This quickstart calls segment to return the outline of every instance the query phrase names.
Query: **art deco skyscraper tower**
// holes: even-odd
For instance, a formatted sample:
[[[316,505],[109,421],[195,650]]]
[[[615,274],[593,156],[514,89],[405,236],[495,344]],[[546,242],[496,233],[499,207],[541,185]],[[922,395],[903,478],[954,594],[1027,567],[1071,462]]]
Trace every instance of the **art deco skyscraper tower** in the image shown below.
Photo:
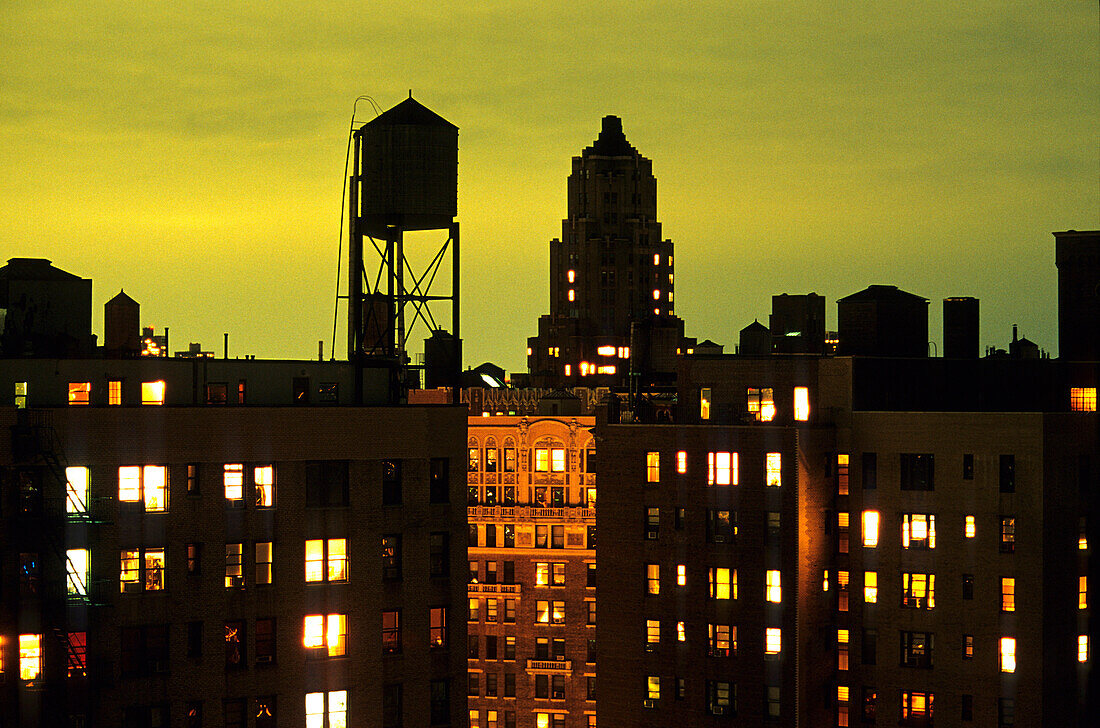
[[[656,184],[651,162],[626,140],[619,117],[606,116],[598,139],[573,160],[568,183],[568,215],[562,224],[562,237],[550,242],[550,313],[539,318],[538,336],[529,339],[528,367],[535,386],[579,385],[623,386],[633,371],[636,383],[644,385],[668,381],[674,376],[676,351],[685,345],[682,321],[674,315],[673,241],[661,239],[661,224],[657,221]]]

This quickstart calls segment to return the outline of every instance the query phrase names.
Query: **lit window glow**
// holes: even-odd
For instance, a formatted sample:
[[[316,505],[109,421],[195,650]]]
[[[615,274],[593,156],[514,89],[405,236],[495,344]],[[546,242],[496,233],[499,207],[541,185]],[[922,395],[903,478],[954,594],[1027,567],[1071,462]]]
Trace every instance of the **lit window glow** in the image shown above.
[[[1015,611],[1015,581],[1014,577],[1001,577],[1001,589],[1002,597],[1001,612],[1011,612]]]
[[[307,693],[305,698],[306,728],[347,728],[347,690],[338,691]]]
[[[567,279],[570,284],[575,283],[575,270],[569,270],[567,273]]]
[[[652,294],[654,300],[660,300],[661,294],[661,293],[660,289],[654,289]]]
[[[647,565],[647,592],[652,595],[658,595],[660,591],[660,587],[659,564],[651,563]],[[537,579],[536,580],[536,585],[539,585]]]
[[[87,513],[88,499],[88,467],[72,466],[65,469],[67,479],[66,492],[66,513],[77,514]]]
[[[83,597],[87,595],[87,581],[89,561],[89,553],[87,549],[72,549],[66,551],[66,558],[67,594],[71,597]]]
[[[1015,638],[1009,637],[1002,637],[1000,640],[1000,668],[1002,672],[1011,673],[1015,672],[1016,666],[1016,642]]]
[[[143,382],[141,388],[141,401],[142,405],[163,405],[165,398],[165,381],[155,381],[153,382]]]
[[[68,384],[68,404],[78,406],[90,404],[91,382],[84,382],[78,383],[74,382]]]
[[[779,487],[781,484],[781,453],[776,452],[766,453],[766,485],[770,487]]]
[[[647,620],[647,643],[652,644],[656,644],[660,642],[660,624],[659,620]]]
[[[974,538],[976,534],[976,523],[975,516],[971,515],[967,515],[965,518],[965,538]]]
[[[877,571],[865,571],[864,576],[864,599],[865,603],[873,604],[877,602],[878,587],[877,584]]]
[[[616,356],[616,347],[608,345],[598,347],[597,352],[600,356]]]
[[[256,507],[274,507],[274,470],[273,465],[254,467],[254,478],[256,501]]]
[[[677,474],[685,474],[687,469],[687,455],[686,451],[677,451]]]
[[[330,614],[328,615],[307,615],[304,619],[304,631],[303,644],[306,648],[315,649],[326,648],[328,656],[340,656],[346,654],[346,615],[340,614]]]
[[[1074,387],[1070,389],[1070,399],[1071,411],[1078,412],[1097,412],[1097,391],[1095,387]]]
[[[781,603],[781,572],[778,570],[768,570],[766,577],[766,592],[765,597],[768,602]]]
[[[732,579],[731,576],[731,569],[724,567],[713,567],[708,570],[709,579],[710,597],[717,600],[727,600],[731,598],[737,599],[736,570],[732,570]]]
[[[711,398],[711,388],[707,387],[700,388],[700,419],[705,420],[710,420]]]
[[[223,470],[223,480],[226,500],[235,501],[239,501],[243,499],[243,464],[225,464]]]
[[[779,655],[781,649],[781,628],[766,628],[765,650],[765,654],[769,656]]]
[[[794,419],[798,421],[808,421],[810,413],[809,391],[807,387],[794,387]]]
[[[144,500],[145,510],[151,512],[165,511],[167,507],[167,468],[163,466],[145,465],[147,466],[120,466],[119,471],[119,500],[127,502],[139,502]]]
[[[603,374],[612,375],[616,373],[617,369],[616,365],[601,365],[596,367],[596,374]]]
[[[686,566],[682,564],[677,565],[677,586],[686,586]]]
[[[738,453],[722,452],[709,452],[708,457],[708,485],[738,485]]]
[[[37,634],[20,634],[19,639],[19,676],[22,681],[33,681],[40,676],[42,669],[42,655],[41,642],[42,636]]]
[[[863,546],[869,548],[874,548],[878,546],[879,524],[880,515],[878,511],[871,510],[867,510],[862,512],[863,538]]]
[[[682,621],[678,621],[676,631],[677,629],[677,641],[682,642],[686,642],[686,634],[685,623]]]
[[[568,292],[568,299],[571,303],[575,301],[575,290],[573,289],[569,289]]]
[[[1087,576],[1081,575],[1079,578],[1078,608],[1082,610],[1087,608]]]
[[[122,382],[118,380],[112,380],[108,382],[108,404],[112,406],[117,406],[122,404]]]
[[[1089,655],[1089,638],[1087,634],[1078,635],[1077,645],[1078,643],[1077,661],[1082,663],[1088,661]]]
[[[902,548],[920,548],[935,549],[935,516],[928,514],[904,514],[902,526]]]
[[[646,471],[648,483],[659,483],[659,452],[654,451],[646,452]]]

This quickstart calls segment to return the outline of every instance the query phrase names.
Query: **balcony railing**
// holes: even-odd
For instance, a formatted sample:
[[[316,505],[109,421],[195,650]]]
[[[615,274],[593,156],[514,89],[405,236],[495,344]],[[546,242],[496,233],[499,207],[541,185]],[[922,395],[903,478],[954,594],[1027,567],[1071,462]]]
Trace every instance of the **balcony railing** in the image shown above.
[[[572,671],[572,660],[538,660],[528,659],[526,669],[530,673],[567,673]]]
[[[595,521],[595,509],[587,507],[550,507],[528,506],[468,506],[468,517],[472,519],[481,519],[493,521],[510,521],[553,520],[561,522],[580,521]]]
[[[513,595],[518,596],[521,594],[521,584],[496,584],[470,583],[468,586],[468,593]]]

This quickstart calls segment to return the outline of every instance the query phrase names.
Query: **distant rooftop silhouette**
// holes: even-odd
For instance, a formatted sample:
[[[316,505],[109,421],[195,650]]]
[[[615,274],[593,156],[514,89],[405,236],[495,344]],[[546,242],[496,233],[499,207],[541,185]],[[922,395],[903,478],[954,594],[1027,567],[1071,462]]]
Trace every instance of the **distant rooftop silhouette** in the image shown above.
[[[586,148],[585,153],[605,156],[629,156],[637,154],[637,150],[628,142],[623,132],[621,119],[613,115],[609,115],[602,118],[602,129],[597,139],[592,146]]]
[[[366,126],[377,125],[435,126],[444,126],[457,129],[456,126],[418,102],[410,96],[410,97],[379,115],[367,123]]]

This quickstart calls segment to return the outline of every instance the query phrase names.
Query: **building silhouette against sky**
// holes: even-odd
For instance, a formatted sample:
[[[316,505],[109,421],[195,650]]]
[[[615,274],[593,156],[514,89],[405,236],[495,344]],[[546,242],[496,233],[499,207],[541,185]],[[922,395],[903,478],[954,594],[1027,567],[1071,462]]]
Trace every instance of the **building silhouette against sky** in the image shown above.
[[[538,319],[538,335],[528,339],[528,365],[531,385],[626,385],[632,370],[640,384],[673,381],[676,355],[685,346],[683,321],[675,316],[674,283],[674,253],[672,240],[662,238],[661,224],[657,219],[657,185],[650,160],[639,153],[626,139],[618,116],[606,116],[597,140],[573,160],[568,183],[568,213],[562,224],[562,237],[550,242],[550,312]]]

